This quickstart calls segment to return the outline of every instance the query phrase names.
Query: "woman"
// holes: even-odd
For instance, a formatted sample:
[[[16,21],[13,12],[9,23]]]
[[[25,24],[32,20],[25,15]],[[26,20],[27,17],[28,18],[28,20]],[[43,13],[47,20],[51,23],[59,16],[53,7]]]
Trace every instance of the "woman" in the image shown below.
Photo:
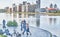
[[[30,36],[31,34],[29,27],[29,24],[27,22],[26,27],[27,36],[30,32]]]
[[[23,29],[23,20],[21,23],[21,32]]]

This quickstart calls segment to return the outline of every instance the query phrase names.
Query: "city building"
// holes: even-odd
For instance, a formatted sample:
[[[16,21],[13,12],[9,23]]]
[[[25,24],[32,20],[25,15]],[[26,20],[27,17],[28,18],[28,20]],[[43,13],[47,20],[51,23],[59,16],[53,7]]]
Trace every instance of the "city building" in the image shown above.
[[[54,7],[55,8],[57,9],[57,4],[55,4]]]
[[[27,6],[26,10],[27,8],[27,12],[30,12],[29,8],[31,4],[30,4],[28,1]]]
[[[17,12],[17,5],[13,4],[13,12]]]
[[[42,2],[39,0],[36,1],[37,7],[38,8],[40,8],[40,4]]]
[[[22,4],[19,4],[18,8],[18,12],[22,12]]]
[[[12,8],[8,8],[10,9],[5,11],[10,11],[10,14],[12,11],[15,15],[16,14],[15,16],[14,14],[14,18],[17,14],[16,13],[17,12],[19,12],[19,17],[21,18],[25,17],[23,18],[31,16],[35,16],[35,11],[36,9],[40,9],[40,0],[37,0],[36,4],[31,4],[28,2],[27,4],[27,1],[23,1],[23,4],[19,4],[18,6],[14,3],[12,6]]]
[[[12,8],[10,8],[10,13],[12,13]]]
[[[47,9],[45,8],[39,8],[41,9],[36,9],[36,12],[40,12],[43,13],[47,12]]]
[[[51,8],[53,8],[53,4],[51,2],[50,7]]]
[[[30,3],[27,3],[26,6],[26,12],[30,12],[28,10]]]
[[[9,7],[6,7],[4,8],[7,13],[9,13]]]
[[[49,8],[48,7],[47,12],[51,12],[49,13],[54,12],[58,11],[54,8]]]
[[[36,4],[32,4],[34,5],[29,5],[28,8],[28,12],[35,12],[36,6]]]
[[[24,5],[22,5],[22,12],[26,12],[26,6]]]
[[[28,7],[29,9],[30,3],[27,3],[26,1],[24,2],[23,3],[22,8],[22,12],[29,12]]]
[[[35,12],[40,12],[40,6],[41,2],[42,1],[38,0],[36,2],[36,7]]]
[[[40,12],[47,12],[46,8],[40,8]]]
[[[22,12],[26,12],[26,6],[27,2],[25,1],[23,1],[22,8]]]
[[[54,4],[50,4],[50,8],[47,8],[47,12],[57,12],[58,8],[57,9],[57,4],[52,5]]]
[[[23,5],[26,5],[27,3],[27,1],[23,1]]]

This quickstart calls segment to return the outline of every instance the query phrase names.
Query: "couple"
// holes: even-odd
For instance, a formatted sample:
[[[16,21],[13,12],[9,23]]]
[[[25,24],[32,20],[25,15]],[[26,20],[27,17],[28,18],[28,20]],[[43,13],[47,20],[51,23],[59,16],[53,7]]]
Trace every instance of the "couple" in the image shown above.
[[[30,33],[31,36],[30,30],[29,32],[29,25],[29,24],[25,22],[27,21],[23,20],[21,23],[21,31],[23,31],[22,35],[23,34],[26,32],[27,35]]]

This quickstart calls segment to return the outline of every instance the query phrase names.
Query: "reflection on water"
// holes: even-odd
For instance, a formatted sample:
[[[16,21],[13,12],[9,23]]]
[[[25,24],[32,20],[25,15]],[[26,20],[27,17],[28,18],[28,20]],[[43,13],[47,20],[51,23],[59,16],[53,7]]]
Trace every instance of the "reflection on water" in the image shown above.
[[[52,18],[49,18],[49,23],[52,24]]]
[[[50,26],[52,23],[55,24],[56,24],[56,20],[58,19],[55,18],[49,18],[49,22]]]
[[[50,31],[52,34],[57,36],[60,37],[60,16],[41,16],[41,19],[40,24],[41,22],[40,28]]]
[[[56,20],[58,19],[54,18],[54,24],[56,24]]]
[[[36,26],[39,27],[40,25],[40,14],[36,14]]]
[[[32,18],[30,17],[30,18],[26,19],[26,21],[28,21],[29,25],[31,25],[31,26],[37,26],[37,25],[39,26],[38,23],[40,23],[40,28],[44,29],[44,30],[47,30],[53,34],[58,36],[58,37],[60,37],[60,16],[40,16],[40,21],[39,20],[38,21],[36,21],[36,19],[33,17]],[[8,14],[6,15],[5,13],[2,13],[0,14],[0,24],[2,24],[2,20],[5,19],[6,21],[12,20],[12,18],[11,15]],[[19,22],[19,26],[21,21],[23,20],[21,18],[15,18],[16,21]],[[36,22],[37,22],[37,25],[36,25]],[[1,16],[3,16],[1,17]],[[19,19],[19,20],[18,20]],[[49,25],[48,25],[49,24]]]
[[[36,22],[36,26],[39,27],[40,25],[40,20],[39,18]]]

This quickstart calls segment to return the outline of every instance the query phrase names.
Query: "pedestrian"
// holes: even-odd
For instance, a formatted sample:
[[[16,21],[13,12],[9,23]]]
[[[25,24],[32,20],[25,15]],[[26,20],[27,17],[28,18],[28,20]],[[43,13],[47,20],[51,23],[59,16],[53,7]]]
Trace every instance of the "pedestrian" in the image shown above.
[[[23,35],[26,31],[26,21],[24,19],[23,26],[23,33],[22,33]]]
[[[23,21],[21,21],[21,32],[23,29]]]
[[[21,34],[18,32],[17,31],[16,37],[21,37]]]
[[[3,28],[6,28],[5,23],[6,25],[6,22],[3,18]]]
[[[11,35],[8,29],[6,29],[4,33],[6,33],[6,35],[8,35],[12,37],[12,33]]]
[[[14,33],[12,34],[16,35],[16,30],[14,28]]]
[[[26,32],[28,36],[30,32],[30,36],[31,34],[30,29],[29,28],[29,24],[27,22],[26,27]]]
[[[14,28],[12,35],[14,37],[16,37],[17,33],[15,29]]]

